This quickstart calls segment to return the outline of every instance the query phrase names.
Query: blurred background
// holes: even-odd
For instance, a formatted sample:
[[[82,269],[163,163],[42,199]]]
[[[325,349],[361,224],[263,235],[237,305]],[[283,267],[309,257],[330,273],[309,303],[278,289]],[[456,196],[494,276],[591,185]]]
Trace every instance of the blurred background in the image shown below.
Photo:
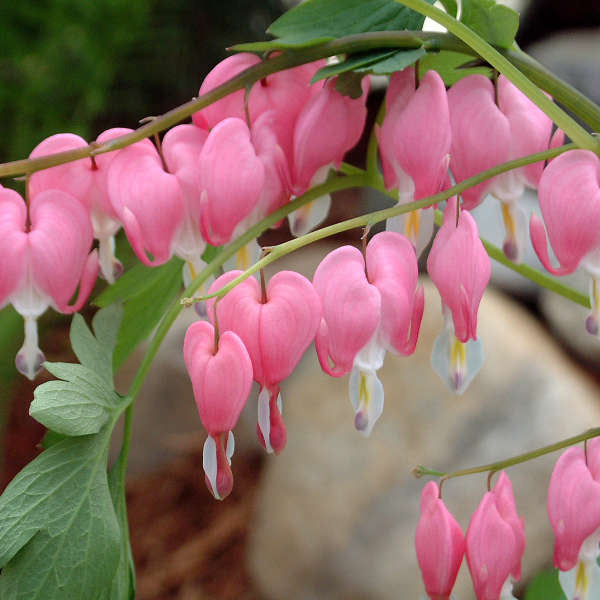
[[[480,331],[487,353],[487,364],[464,398],[452,397],[429,369],[429,352],[442,323],[435,291],[427,286],[427,311],[416,356],[402,360],[389,358],[381,376],[386,389],[386,412],[368,442],[357,438],[347,397],[347,382],[325,378],[311,353],[283,389],[289,444],[282,456],[265,458],[254,438],[255,416],[250,405],[236,433],[235,491],[224,504],[213,501],[203,483],[201,451],[204,438],[181,357],[182,336],[193,317],[188,311],[169,337],[138,402],[128,496],[134,554],[138,571],[138,599],[382,600],[419,597],[421,590],[412,544],[422,482],[413,481],[409,471],[418,462],[441,470],[465,467],[514,454],[574,434],[600,422],[597,340],[587,338],[582,324],[586,311],[539,290],[502,268],[495,268],[493,279],[497,290],[487,293],[480,314]],[[293,1],[263,0],[94,0],[41,0],[0,4],[0,110],[3,135],[0,162],[23,158],[44,138],[58,132],[74,132],[89,140],[111,126],[136,127],[141,118],[162,113],[194,97],[206,72],[227,54],[225,48],[233,43],[264,39],[264,30]],[[600,4],[595,0],[515,0],[508,3],[523,14],[518,44],[598,103],[600,99]],[[22,321],[10,307],[0,311],[0,399],[2,487],[36,454],[44,430],[26,414],[34,386],[16,375],[13,358],[22,341]],[[530,580],[551,564],[552,538],[545,517],[545,494],[554,456],[511,471],[520,509],[526,517],[529,542],[524,579]],[[42,346],[49,360],[74,360],[67,343],[69,319],[50,312],[41,321]],[[444,496],[464,528],[484,489],[484,481],[471,478],[447,485]],[[336,198],[334,219],[362,210],[383,207],[388,200],[367,192],[349,192]],[[476,215],[484,236],[498,243],[503,238],[498,203],[487,202]],[[278,268],[294,268],[308,276],[332,245],[325,244],[287,259]],[[125,390],[140,356],[136,356],[119,373],[119,385]],[[458,592],[462,599],[471,597],[464,565]],[[540,591],[553,578],[545,573],[537,578]],[[364,142],[349,160],[361,164]],[[370,99],[373,115],[384,93]],[[524,200],[535,211],[535,193]],[[586,281],[575,278],[572,283],[586,290]],[[553,598],[544,591],[526,598]],[[20,182],[2,181],[3,185],[19,188]]]

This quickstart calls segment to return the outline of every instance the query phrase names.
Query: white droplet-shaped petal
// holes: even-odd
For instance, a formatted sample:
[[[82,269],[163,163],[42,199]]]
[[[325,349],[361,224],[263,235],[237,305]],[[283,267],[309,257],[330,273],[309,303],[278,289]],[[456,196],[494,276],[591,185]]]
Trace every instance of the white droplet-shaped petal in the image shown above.
[[[369,341],[357,354],[353,362],[354,367],[366,371],[378,371],[383,365],[385,357],[386,351],[385,347],[379,342],[379,337],[376,331]]]
[[[123,264],[115,257],[115,241],[113,235],[102,237],[98,237],[99,243],[98,247],[100,271],[102,277],[106,280],[108,284],[113,284],[118,277],[123,273]]]
[[[260,391],[258,399],[258,426],[264,439],[265,448],[268,453],[273,453],[274,451],[270,442],[270,409],[269,405],[270,397],[270,391],[264,386]]]
[[[455,334],[451,320],[446,319],[446,325],[443,331],[435,341],[431,357],[431,363],[434,370],[452,391],[460,395],[465,391],[482,366],[484,361],[483,347],[480,340],[470,340],[465,343],[459,341]]]
[[[331,204],[331,198],[329,193],[306,204],[288,215],[290,230],[293,236],[298,237],[302,236],[313,230],[324,221],[328,214]]]
[[[283,410],[282,409],[282,400],[281,393],[279,393],[276,400],[277,406],[281,415],[282,415]]]
[[[591,313],[586,319],[585,323],[586,329],[590,334],[600,337],[600,281],[593,277],[590,279],[589,290],[589,295],[591,307]]]
[[[224,271],[237,270],[246,271],[247,269],[258,261],[262,253],[262,249],[256,240],[254,239],[237,251],[235,255],[225,261],[223,267]]]
[[[406,237],[411,243],[415,249],[417,257],[419,257],[432,239],[434,228],[434,212],[432,207],[425,209],[421,209],[393,217],[387,220],[386,230],[398,232]]]
[[[503,250],[508,259],[517,264],[521,264],[529,239],[529,228],[527,216],[521,206],[515,202],[501,202],[501,208],[506,232]]]
[[[37,318],[29,316],[25,316],[24,321],[25,337],[23,345],[16,355],[15,362],[16,367],[19,372],[31,380],[41,371],[43,362],[45,361],[45,356],[39,348],[38,343]]]
[[[509,577],[504,584],[502,588],[500,593],[499,600],[517,600],[513,594],[513,581],[511,577]]]
[[[226,457],[229,464],[230,466],[231,464],[231,460],[234,453],[235,447],[235,440],[234,435],[232,431],[229,431],[228,436],[226,450]]]
[[[217,455],[217,449],[216,444],[212,436],[208,436],[204,444],[203,451],[203,467],[207,481],[211,485],[211,490],[216,499],[221,499],[217,487],[218,460]]]
[[[384,389],[375,372],[370,370],[366,371],[354,366],[349,381],[349,388],[350,398],[355,411],[355,428],[366,437],[369,436],[375,424],[383,412],[384,402]]]
[[[559,571],[559,583],[568,600],[593,600],[600,597],[600,568],[595,560],[584,560],[580,559],[574,568],[568,571]]]

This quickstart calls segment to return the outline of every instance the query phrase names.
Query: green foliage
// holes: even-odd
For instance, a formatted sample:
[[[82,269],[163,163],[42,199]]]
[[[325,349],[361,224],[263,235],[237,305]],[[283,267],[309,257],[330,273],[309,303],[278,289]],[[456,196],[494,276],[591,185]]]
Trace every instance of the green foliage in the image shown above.
[[[440,0],[441,3],[448,14],[455,18],[456,18],[457,14],[458,8],[456,0]]]
[[[460,79],[468,75],[475,74],[481,74],[491,78],[492,73],[492,69],[486,66],[469,68],[463,68],[463,65],[467,65],[473,63],[473,57],[465,54],[451,51],[442,51],[438,53],[428,53],[419,63],[419,70],[421,78],[430,69],[436,70],[445,82],[446,86],[450,86]]]
[[[495,0],[462,0],[462,8],[461,21],[488,42],[501,48],[508,48],[513,44],[519,25],[519,13],[504,5],[496,4]]]
[[[540,573],[531,581],[527,587],[524,600],[567,600],[559,583],[557,569],[550,569]]]
[[[101,307],[105,307],[120,300],[124,306],[124,314],[112,360],[113,368],[118,369],[139,343],[147,337],[158,323],[168,307],[174,300],[181,289],[181,274],[183,263],[180,259],[175,258],[160,267],[146,267],[140,263],[125,273],[116,283],[109,287],[96,298],[95,303]]]
[[[114,305],[99,312],[93,320],[94,337],[79,315],[74,319],[71,334],[75,350],[83,364],[49,363],[46,368],[64,380],[45,383],[36,389],[30,413],[43,423],[70,437],[52,436],[46,442],[47,449],[18,474],[0,497],[0,600],[54,600],[79,597],[122,599],[133,597],[133,581],[122,482],[118,472],[107,475],[106,464],[110,439],[114,424],[127,402],[113,391],[110,367],[122,309]],[[112,583],[111,596],[106,595]]]
[[[266,50],[307,47],[348,35],[377,31],[408,30],[421,30],[425,17],[392,0],[308,0],[284,14],[271,25],[267,31],[279,39],[269,42],[262,42],[251,44],[242,44],[234,46],[234,50],[240,50],[261,52]]]
[[[311,83],[330,77],[337,76],[343,73],[351,71],[365,74],[388,75],[393,73],[413,64],[427,54],[423,47],[415,49],[403,50],[390,49],[392,50],[380,50],[352,55],[342,62],[321,68],[312,78]]]

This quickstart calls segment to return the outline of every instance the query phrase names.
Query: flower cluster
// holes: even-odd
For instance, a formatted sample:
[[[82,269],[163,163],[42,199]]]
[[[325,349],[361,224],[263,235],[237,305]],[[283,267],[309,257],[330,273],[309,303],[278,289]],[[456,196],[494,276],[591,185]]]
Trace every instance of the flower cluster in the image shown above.
[[[512,585],[521,578],[521,563],[525,548],[525,532],[523,519],[517,513],[512,487],[507,475],[502,471],[494,489],[486,493],[472,517],[465,536],[459,524],[446,507],[435,482],[429,482],[423,490],[421,498],[421,514],[415,534],[416,553],[428,597],[432,600],[449,600],[464,556],[468,564],[477,600],[513,600]],[[554,564],[559,570],[559,581],[567,598],[575,600],[592,600],[600,595],[600,568],[598,562],[600,555],[600,438],[595,438],[587,443],[585,451],[575,446],[566,450],[557,461],[551,477],[548,493],[548,515],[555,535]]]

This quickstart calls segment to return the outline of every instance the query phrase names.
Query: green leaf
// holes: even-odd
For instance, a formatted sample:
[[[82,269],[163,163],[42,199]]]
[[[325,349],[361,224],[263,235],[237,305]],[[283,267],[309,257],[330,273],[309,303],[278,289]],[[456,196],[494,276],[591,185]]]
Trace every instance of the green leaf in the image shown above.
[[[480,67],[461,69],[460,66],[473,62],[473,57],[465,54],[449,51],[442,51],[438,53],[429,53],[420,60],[419,65],[419,72],[421,79],[427,71],[432,69],[437,71],[444,81],[447,86],[451,86],[457,81],[470,74],[482,74],[491,78],[492,71],[490,67]]]
[[[457,5],[456,0],[440,0],[441,3],[448,14],[455,18],[456,18],[458,9]]]
[[[425,17],[393,0],[307,0],[284,14],[269,27],[268,32],[280,39],[269,42],[236,45],[233,49],[259,52],[276,49],[307,47],[348,35],[372,31],[415,30],[421,30]],[[432,4],[433,0],[426,0]]]
[[[560,585],[558,578],[558,569],[550,569],[540,573],[531,581],[527,587],[524,600],[566,600],[566,597]]]
[[[349,71],[339,75],[334,88],[341,94],[354,99],[360,98],[363,92],[362,85],[362,81],[363,75]]]
[[[106,463],[111,427],[107,427],[100,434],[67,439],[55,444],[36,458],[13,479],[0,498],[0,600],[60,600],[80,598],[99,598],[106,590],[107,582],[112,581],[119,564],[121,545],[119,525],[109,490],[106,471]]]
[[[508,48],[513,44],[519,25],[519,13],[504,5],[496,4],[495,0],[462,0],[462,8],[461,21],[488,42],[501,48]]]
[[[181,289],[183,261],[177,258],[173,258],[167,263],[159,267],[151,268],[141,265],[137,265],[121,277],[116,283],[105,290],[95,301],[97,305],[105,307],[117,301],[124,302],[124,313],[122,323],[118,335],[112,363],[115,370],[119,367],[140,342],[148,336],[160,320]]]
[[[41,446],[43,449],[47,449],[56,444],[70,437],[51,430],[47,430],[41,442]]]
[[[368,72],[377,75],[388,75],[401,70],[413,64],[426,55],[425,49],[421,47],[408,50],[397,50],[394,54],[375,63],[367,67],[362,67],[355,70],[359,72]]]
[[[34,390],[34,397],[29,410],[31,416],[48,428],[59,434],[74,436],[86,435],[96,433],[112,418],[124,409],[127,402],[112,389],[103,378],[84,366],[78,364],[62,363],[45,363],[46,369],[62,380],[45,382]]]
[[[312,84],[323,79],[336,76],[349,71],[357,70],[362,67],[368,67],[379,61],[396,54],[397,50],[379,50],[348,56],[345,60],[335,64],[328,65],[318,70],[313,77],[310,82]]]
[[[104,380],[108,383],[111,389],[113,380],[112,356],[116,343],[117,336],[123,315],[123,308],[116,304],[98,312],[92,321],[95,337],[85,323],[83,317],[79,314],[75,314],[73,318],[70,333],[70,339],[74,352],[82,364],[99,375]]]

